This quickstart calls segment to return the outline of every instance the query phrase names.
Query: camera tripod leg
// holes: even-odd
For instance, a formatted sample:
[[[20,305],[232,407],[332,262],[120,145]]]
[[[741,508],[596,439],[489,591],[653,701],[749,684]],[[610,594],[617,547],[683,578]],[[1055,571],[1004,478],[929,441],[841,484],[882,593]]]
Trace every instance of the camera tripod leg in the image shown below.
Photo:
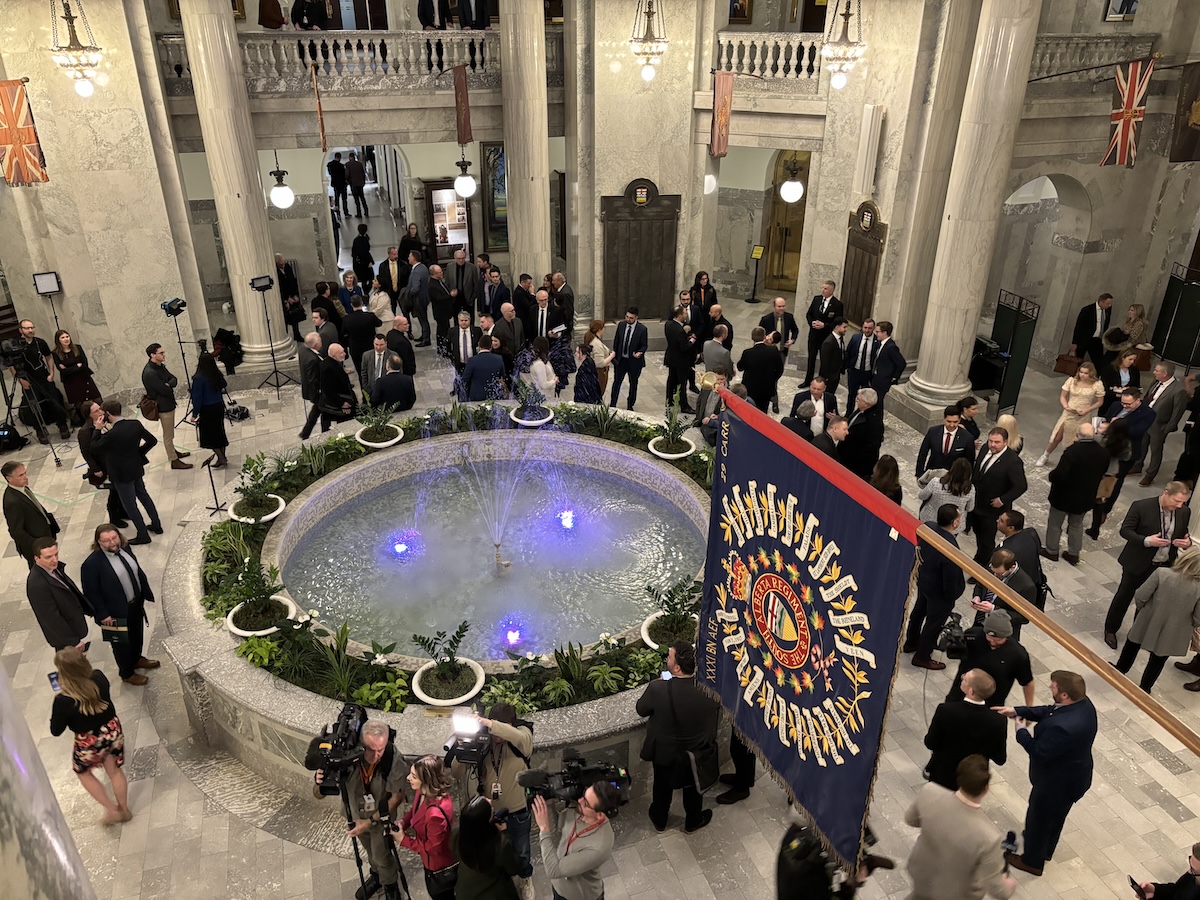
[[[366,879],[364,875],[362,860],[357,837],[351,837],[353,851],[360,882],[360,887],[364,895],[366,890]],[[340,792],[348,828],[353,827],[355,822],[351,807],[345,780],[343,779],[340,786]]]
[[[46,436],[46,443],[54,460],[57,468],[62,468],[63,463],[58,453],[53,439],[50,434],[46,421],[41,409],[42,398],[38,397],[36,391],[24,387],[17,378],[16,387],[21,389],[21,399],[29,401],[29,408],[37,423],[35,430],[38,434]],[[9,415],[11,421],[12,409],[12,404],[10,400]]]

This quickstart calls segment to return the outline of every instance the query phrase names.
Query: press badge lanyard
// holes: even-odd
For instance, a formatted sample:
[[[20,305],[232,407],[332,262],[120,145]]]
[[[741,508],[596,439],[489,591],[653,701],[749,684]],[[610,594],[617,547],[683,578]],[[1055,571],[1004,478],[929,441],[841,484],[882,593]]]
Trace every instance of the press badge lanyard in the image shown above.
[[[576,832],[578,822],[580,817],[577,816],[567,843],[567,852],[569,853],[572,845],[577,839],[585,836],[600,827],[603,823],[603,821],[592,824],[587,827],[581,832]]]

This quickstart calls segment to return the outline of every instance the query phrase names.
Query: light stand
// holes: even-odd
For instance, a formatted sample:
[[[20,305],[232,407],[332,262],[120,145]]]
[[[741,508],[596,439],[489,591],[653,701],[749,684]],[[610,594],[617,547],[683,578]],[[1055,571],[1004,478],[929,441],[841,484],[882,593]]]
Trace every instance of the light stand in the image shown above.
[[[210,511],[210,518],[218,512],[225,511],[227,505],[225,501],[220,501],[218,496],[211,465],[217,457],[215,453],[201,464],[203,468],[207,468],[213,495],[213,505],[205,507]]]
[[[35,289],[38,294],[49,299],[57,331],[61,329],[54,301],[54,295],[61,292],[61,286],[57,272],[49,272],[35,273],[33,277]]]
[[[164,312],[173,322],[176,331],[181,357],[181,365],[185,374],[185,379],[188,389],[188,401],[185,412],[180,421],[184,422],[189,420],[193,413],[193,408],[191,396],[191,384],[190,371],[186,362],[185,344],[182,337],[178,319],[187,304],[182,300],[177,298],[170,301],[164,302],[161,306]],[[205,351],[205,342],[197,341],[201,352]]]
[[[298,384],[294,378],[278,369],[269,314],[266,305],[266,293],[276,284],[271,276],[257,276],[250,281],[250,287],[260,293],[263,304],[268,336],[268,345],[272,362],[272,370],[260,384],[259,388],[269,385],[275,388],[277,395],[277,401],[281,399],[281,388],[285,383]]]

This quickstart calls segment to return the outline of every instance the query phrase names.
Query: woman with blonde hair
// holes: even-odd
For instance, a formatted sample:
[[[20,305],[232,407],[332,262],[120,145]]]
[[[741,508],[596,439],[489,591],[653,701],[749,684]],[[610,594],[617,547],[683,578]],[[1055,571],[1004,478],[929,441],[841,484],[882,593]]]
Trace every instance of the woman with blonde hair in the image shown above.
[[[1165,665],[1167,657],[1186,655],[1196,629],[1200,628],[1200,546],[1194,545],[1180,552],[1173,566],[1156,568],[1142,587],[1135,593],[1135,618],[1115,667],[1123,673],[1129,673],[1140,649],[1146,649],[1150,655],[1140,681],[1140,687],[1148,694]],[[1193,691],[1200,691],[1200,680],[1184,686]]]
[[[408,783],[415,793],[412,805],[402,820],[400,845],[417,853],[422,862],[427,890],[432,900],[453,900],[457,878],[457,866],[451,846],[451,824],[453,816],[453,805],[445,768],[440,757],[426,755],[414,762],[407,777]]]
[[[121,769],[124,763],[124,737],[121,723],[112,704],[109,683],[105,675],[91,666],[85,654],[74,646],[57,651],[55,658],[59,689],[53,703],[50,725],[51,735],[58,736],[69,728],[76,736],[72,757],[72,767],[80,782],[105,811],[101,823],[106,825],[128,821],[133,817],[128,805],[128,782]],[[109,778],[115,800],[110,798],[106,789],[93,772],[96,767],[103,767]]]
[[[1075,376],[1067,378],[1063,385],[1059,400],[1063,411],[1056,423],[1045,451],[1033,464],[1038,467],[1046,466],[1051,453],[1063,442],[1068,446],[1074,443],[1080,423],[1089,421],[1092,414],[1101,407],[1105,393],[1105,387],[1098,377],[1096,369],[1092,363],[1084,362],[1079,367]]]
[[[1008,448],[1019,455],[1023,449],[1023,438],[1020,433],[1018,421],[1014,415],[1008,414],[1004,414],[997,417],[996,426],[1005,429],[1008,433]]]
[[[1143,339],[1148,329],[1148,323],[1145,313],[1145,307],[1141,304],[1131,304],[1128,309],[1126,319],[1121,325],[1110,327],[1102,336],[1105,361],[1114,359],[1124,351],[1136,347]]]
[[[597,372],[601,397],[605,396],[611,364],[615,357],[615,351],[608,348],[601,339],[605,330],[605,323],[601,320],[591,320],[587,331],[583,337],[583,343],[592,347],[592,359],[595,365]]]
[[[347,270],[342,277],[342,285],[338,290],[338,299],[343,308],[343,315],[349,314],[353,307],[353,296],[365,297],[362,287],[358,282],[358,278],[354,270]]]

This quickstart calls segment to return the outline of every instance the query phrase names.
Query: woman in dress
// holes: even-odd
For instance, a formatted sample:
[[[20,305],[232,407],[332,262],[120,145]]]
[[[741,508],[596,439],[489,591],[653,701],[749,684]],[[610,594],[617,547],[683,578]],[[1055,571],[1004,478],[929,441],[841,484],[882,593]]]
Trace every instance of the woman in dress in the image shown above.
[[[543,336],[538,336],[531,343],[534,359],[530,366],[530,382],[547,398],[552,397],[557,386],[558,379],[550,362],[549,355],[549,341]]]
[[[592,360],[595,366],[598,378],[600,395],[604,396],[607,388],[612,361],[615,357],[615,351],[609,349],[601,340],[605,330],[605,323],[600,320],[592,320],[583,339],[584,344],[592,347]]]
[[[352,241],[351,257],[353,270],[360,285],[369,285],[372,279],[374,259],[371,250],[367,224],[363,223],[357,226],[358,236]]]
[[[124,737],[121,724],[111,700],[109,681],[104,674],[92,667],[83,651],[74,646],[58,651],[55,656],[59,690],[53,701],[50,729],[52,735],[59,736],[69,729],[76,735],[71,765],[81,784],[105,810],[101,823],[107,825],[128,821],[133,817],[128,805],[128,782],[121,769],[124,763]],[[113,798],[92,771],[101,766],[107,774],[113,791]]]
[[[370,282],[370,291],[367,301],[367,309],[373,313],[384,323],[390,322],[394,316],[389,295],[382,289],[377,278],[373,278]]]
[[[1064,382],[1059,400],[1063,411],[1056,423],[1045,451],[1034,463],[1037,467],[1045,467],[1050,455],[1061,442],[1070,447],[1076,439],[1079,424],[1089,421],[1091,417],[1100,407],[1104,400],[1105,390],[1103,383],[1098,379],[1095,367],[1089,362],[1083,362],[1075,375]]]
[[[718,303],[717,294],[714,287],[710,284],[708,272],[700,271],[695,276],[694,283],[690,291],[693,305],[697,305],[707,314],[712,305]]]
[[[408,254],[412,251],[417,251],[420,255],[422,262],[429,262],[429,248],[427,242],[421,240],[418,235],[418,227],[416,223],[409,223],[406,234],[401,240],[398,247],[399,257],[404,264],[405,271],[409,271]]]
[[[1135,595],[1135,618],[1115,667],[1125,675],[1129,672],[1140,650],[1145,649],[1150,655],[1138,686],[1148,694],[1164,667],[1168,657],[1187,655],[1195,629],[1200,627],[1200,546],[1192,546],[1181,551],[1172,567],[1157,567]]]
[[[1023,447],[1023,438],[1020,432],[1018,421],[1014,415],[1009,414],[1005,414],[998,417],[996,421],[997,427],[1004,428],[1009,434],[1007,445],[1009,449],[1018,454],[1022,453]]]
[[[460,815],[458,832],[454,842],[455,855],[461,861],[455,891],[456,900],[518,900],[519,895],[513,880],[520,874],[521,862],[513,845],[505,833],[505,824],[494,822],[492,805],[486,796],[477,795],[467,805]]]
[[[86,355],[82,347],[74,344],[69,333],[64,330],[58,330],[54,336],[52,354],[70,407],[77,409],[80,404],[88,400],[100,401],[101,395],[93,379]]]
[[[411,767],[407,780],[414,793],[413,803],[402,819],[400,845],[417,853],[423,865],[426,888],[432,900],[454,900],[457,868],[451,847],[451,824],[453,816],[453,804],[442,760],[434,755],[426,755],[417,760]]]
[[[211,353],[205,352],[200,354],[192,381],[191,396],[192,405],[196,412],[198,423],[198,440],[201,447],[215,452],[216,460],[211,467],[220,468],[227,465],[225,449],[229,442],[225,430],[223,392],[226,387],[226,380],[219,370],[215,359]]]
[[[106,421],[106,415],[97,402],[89,400],[79,404],[78,408],[83,424],[77,432],[78,446],[87,466],[87,470],[83,477],[97,489],[101,489],[107,480],[106,467],[102,460],[92,452],[91,445],[97,432]],[[110,486],[107,499],[107,509],[108,521],[120,528],[127,527],[123,506],[117,492]]]
[[[975,443],[975,449],[979,450],[981,443],[981,433],[978,423],[974,420],[979,410],[979,400],[971,395],[962,399],[956,403],[960,418],[960,424],[972,437]]]
[[[955,534],[961,534],[968,515],[974,508],[975,492],[972,482],[972,463],[966,459],[956,459],[948,471],[932,469],[925,472],[921,477],[922,486],[917,497],[920,503],[919,517],[923,522],[936,521],[937,511],[944,504],[954,504],[963,514]]]
[[[593,347],[585,343],[577,346],[575,350],[575,358],[577,369],[575,375],[574,402],[586,404],[598,404],[602,402],[602,394],[597,371],[593,357]]]
[[[344,309],[343,315],[347,314],[353,309],[352,298],[357,296],[365,298],[362,288],[358,283],[357,276],[354,271],[348,271],[343,274],[342,285],[338,290],[338,299]]]
[[[1105,407],[1119,400],[1121,392],[1128,387],[1140,388],[1141,382],[1141,374],[1136,364],[1139,351],[1132,349],[1126,349],[1118,354],[1110,366],[1105,366],[1101,374],[1101,379],[1106,388]]]
[[[1145,307],[1141,304],[1132,304],[1128,309],[1126,319],[1121,325],[1109,328],[1101,338],[1106,360],[1110,360],[1118,357],[1125,351],[1135,347],[1142,342],[1148,329],[1148,322],[1145,315]]]
[[[875,465],[869,483],[880,492],[898,505],[902,504],[903,496],[898,465],[894,457],[883,453]]]

